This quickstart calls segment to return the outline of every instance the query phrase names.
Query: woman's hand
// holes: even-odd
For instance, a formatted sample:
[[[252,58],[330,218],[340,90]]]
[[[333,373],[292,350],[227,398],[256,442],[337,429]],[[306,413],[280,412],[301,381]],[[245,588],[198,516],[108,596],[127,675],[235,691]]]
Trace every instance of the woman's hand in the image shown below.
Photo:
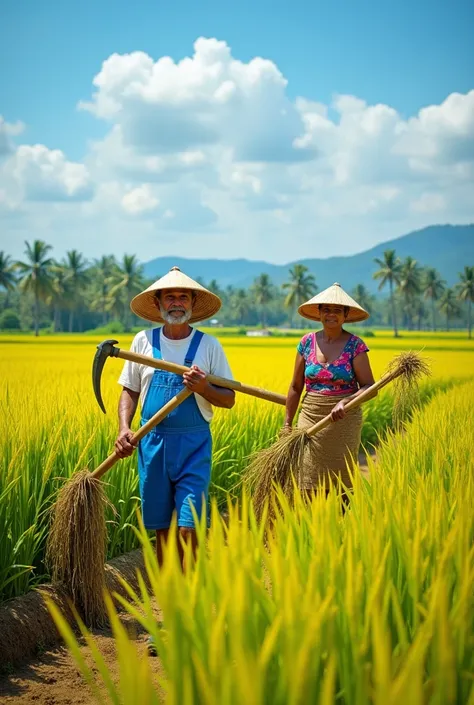
[[[344,406],[345,402],[342,400],[335,405],[331,412],[331,416],[333,421],[336,421],[343,418],[346,414]]]
[[[292,426],[287,424],[286,424],[280,429],[279,434],[279,438],[282,438],[292,433]]]

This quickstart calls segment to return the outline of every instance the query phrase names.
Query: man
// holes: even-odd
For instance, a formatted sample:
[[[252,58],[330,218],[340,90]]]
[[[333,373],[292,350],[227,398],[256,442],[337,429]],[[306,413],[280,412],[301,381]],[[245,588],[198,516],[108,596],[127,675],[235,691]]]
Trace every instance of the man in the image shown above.
[[[131,423],[139,401],[141,405],[141,425],[150,418],[185,385],[193,393],[155,428],[143,438],[139,445],[139,479],[143,521],[146,528],[156,531],[156,551],[159,564],[163,563],[163,543],[167,540],[173,512],[177,514],[178,532],[178,550],[184,570],[184,557],[181,539],[190,543],[195,554],[197,540],[191,504],[199,517],[206,510],[211,469],[212,443],[210,424],[213,414],[212,406],[230,408],[235,404],[235,392],[209,384],[207,373],[231,379],[231,371],[223,350],[217,339],[193,328],[188,324],[213,317],[222,304],[218,297],[180,271],[178,267],[173,267],[170,272],[132,299],[130,306],[133,312],[146,320],[164,323],[163,327],[142,331],[135,336],[131,349],[136,352],[190,367],[190,371],[182,376],[127,361],[118,382],[124,387],[119,402],[119,434],[114,447],[121,459],[133,454]]]

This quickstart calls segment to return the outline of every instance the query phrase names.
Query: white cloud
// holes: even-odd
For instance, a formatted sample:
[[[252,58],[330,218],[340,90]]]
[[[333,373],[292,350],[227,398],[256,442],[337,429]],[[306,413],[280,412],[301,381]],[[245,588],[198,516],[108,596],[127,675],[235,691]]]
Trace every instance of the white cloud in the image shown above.
[[[155,210],[159,204],[159,199],[154,196],[148,183],[141,186],[133,189],[129,191],[123,196],[121,201],[122,207],[126,212],[132,215],[136,215]]]
[[[14,197],[31,201],[79,201],[91,198],[93,191],[93,185],[85,164],[68,161],[62,151],[49,149],[43,145],[21,145],[14,151],[3,165],[3,176],[7,185],[7,190]]]
[[[198,171],[212,173],[214,166],[210,160],[210,156],[201,150],[194,149],[173,153],[160,154],[153,152],[139,152],[132,146],[124,142],[121,125],[115,125],[102,141],[93,143],[91,153],[88,158],[88,164],[94,171],[98,179],[103,180],[117,176],[129,180],[162,183],[174,182],[190,171]]]
[[[451,93],[441,105],[434,105],[423,108],[416,117],[410,119],[400,128],[401,136],[396,147],[397,151],[409,157],[412,168],[417,169],[434,169],[439,165],[456,165],[466,163],[472,164],[474,160],[474,89],[466,94]]]
[[[15,148],[11,137],[20,135],[24,129],[24,125],[22,122],[18,121],[14,124],[6,122],[2,115],[0,115],[0,158],[1,158],[14,152]]]
[[[12,138],[22,133],[22,124],[10,125],[0,118],[0,208],[9,237],[16,212],[28,238],[34,232],[56,245],[80,235],[79,243],[94,256],[105,250],[129,249],[130,236],[141,259],[172,253],[194,256],[240,256],[285,261],[299,257],[344,254],[361,250],[379,241],[434,222],[465,222],[474,219],[474,92],[450,94],[440,105],[425,106],[417,115],[405,117],[388,104],[371,104],[353,95],[336,95],[329,106],[302,97],[289,99],[286,79],[272,61],[257,57],[245,63],[235,58],[226,42],[200,38],[194,43],[194,54],[183,59],[153,58],[142,52],[108,57],[93,81],[93,97],[79,105],[111,126],[105,138],[92,144],[83,163],[69,161],[65,153],[39,145],[14,145]]]
[[[199,38],[194,45],[194,55],[175,63],[170,57],[163,57],[154,62],[152,58],[143,52],[122,55],[114,54],[103,63],[101,71],[94,79],[95,92],[90,102],[82,101],[80,107],[119,126],[125,144],[142,154],[164,154],[204,148],[218,144],[232,148],[238,159],[258,161],[298,161],[308,156],[308,151],[295,143],[304,128],[299,112],[286,95],[286,80],[273,62],[257,57],[246,63],[233,59],[227,43],[214,39]]]

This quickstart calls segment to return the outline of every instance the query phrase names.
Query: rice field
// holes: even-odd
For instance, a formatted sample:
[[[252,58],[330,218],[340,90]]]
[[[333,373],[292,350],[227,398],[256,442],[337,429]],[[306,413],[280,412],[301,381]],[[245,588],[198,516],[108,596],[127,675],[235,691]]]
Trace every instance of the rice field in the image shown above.
[[[100,411],[92,390],[91,367],[97,344],[103,339],[85,336],[47,336],[36,339],[24,336],[2,336],[0,340],[0,353],[3,373],[0,394],[0,411],[3,421],[0,465],[0,601],[21,594],[47,577],[43,560],[49,508],[61,483],[83,465],[93,469],[110,453],[117,430],[116,406],[120,388],[117,381],[123,362],[114,358],[108,361],[103,374],[102,389],[107,415]],[[239,394],[233,411],[218,410],[214,419],[213,494],[221,504],[226,502],[226,492],[236,486],[247,459],[253,451],[270,443],[277,433],[283,417],[283,408]],[[433,377],[422,385],[422,398],[425,402],[438,390],[446,389],[473,374],[474,344],[453,335],[406,337],[395,340],[379,334],[367,339],[375,377],[380,376],[393,356],[402,349],[421,349],[432,365]],[[236,379],[286,394],[292,370],[297,338],[253,339],[226,336],[222,341]],[[109,517],[109,558],[137,547],[137,539],[132,527],[136,522],[136,510],[139,505],[136,460],[133,456],[114,467],[105,478],[109,481],[108,494],[117,512]],[[391,425],[391,398],[389,390],[364,407],[363,445],[374,443]],[[131,336],[119,339],[119,347],[129,348]]]
[[[376,379],[400,350],[420,350],[432,367],[432,377],[421,385],[421,403],[401,436],[392,434],[390,388],[364,407],[363,446],[378,443],[378,463],[371,468],[371,482],[357,482],[350,511],[342,518],[335,497],[282,513],[269,551],[245,501],[231,511],[228,534],[216,518],[230,491],[234,493],[249,454],[273,440],[283,419],[284,408],[240,395],[233,411],[218,410],[213,423],[214,450],[212,495],[215,515],[208,541],[209,550],[201,554],[197,570],[182,577],[172,557],[158,578],[151,552],[148,559],[154,592],[165,616],[165,631],[156,633],[165,673],[162,685],[166,703],[303,703],[311,692],[315,703],[434,703],[474,703],[472,604],[474,568],[472,507],[474,498],[472,403],[474,388],[474,343],[457,334],[406,334],[396,340],[378,331],[366,339]],[[0,336],[2,433],[0,467],[0,602],[15,596],[48,579],[43,561],[50,506],[64,480],[83,465],[93,469],[110,453],[117,430],[116,409],[122,360],[107,361],[101,386],[108,415],[101,413],[92,392],[91,365],[99,339],[88,336]],[[291,375],[297,338],[254,339],[228,336],[221,338],[236,379],[286,394]],[[151,550],[145,535],[137,536],[138,488],[135,457],[118,463],[108,474],[108,495],[117,512],[108,516],[110,558],[144,543],[146,552]],[[145,660],[136,653],[114,618],[121,669],[121,694],[109,692],[110,702],[160,702]],[[141,614],[151,632],[156,629],[145,595],[137,595],[129,609]],[[128,348],[132,337],[120,336],[119,347]],[[74,653],[73,636],[67,635]]]

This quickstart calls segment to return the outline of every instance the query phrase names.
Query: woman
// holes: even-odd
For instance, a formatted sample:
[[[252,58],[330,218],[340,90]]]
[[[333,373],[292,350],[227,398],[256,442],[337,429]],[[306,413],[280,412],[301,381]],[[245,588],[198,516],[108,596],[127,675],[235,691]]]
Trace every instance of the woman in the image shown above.
[[[337,484],[339,477],[348,489],[352,486],[349,468],[353,459],[357,460],[361,437],[362,417],[361,408],[345,411],[346,403],[360,394],[374,382],[368,355],[368,348],[360,338],[343,329],[343,323],[366,320],[370,315],[343,290],[340,284],[336,283],[299,307],[298,311],[303,317],[322,322],[322,330],[305,335],[298,345],[293,377],[287,396],[285,423],[283,433],[289,432],[297,411],[302,391],[306,390],[297,424],[298,428],[309,427],[331,413],[334,422],[315,437],[317,442],[309,446],[299,480],[301,490],[313,490],[323,483],[328,493],[330,481]]]

